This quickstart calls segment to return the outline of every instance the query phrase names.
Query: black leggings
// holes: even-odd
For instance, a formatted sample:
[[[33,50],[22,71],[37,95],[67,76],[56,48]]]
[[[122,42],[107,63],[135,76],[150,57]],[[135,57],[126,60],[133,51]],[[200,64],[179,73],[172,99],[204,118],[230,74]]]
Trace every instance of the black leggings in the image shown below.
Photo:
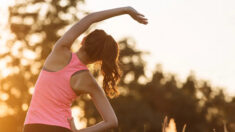
[[[23,132],[72,132],[72,131],[66,128],[57,126],[50,125],[40,124],[26,124],[24,127]]]

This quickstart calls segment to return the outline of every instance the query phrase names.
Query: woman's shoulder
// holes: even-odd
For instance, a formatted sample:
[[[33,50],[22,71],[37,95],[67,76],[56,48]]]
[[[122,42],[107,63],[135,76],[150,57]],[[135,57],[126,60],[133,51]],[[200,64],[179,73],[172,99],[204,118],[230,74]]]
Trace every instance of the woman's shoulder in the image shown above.
[[[43,67],[44,68],[50,71],[58,71],[62,69],[67,65],[68,65],[72,57],[72,52],[68,50],[66,51],[65,49],[64,51],[52,50],[52,51],[48,56],[46,59],[46,60]]]
[[[80,92],[78,91],[85,93],[89,93],[93,91],[91,90],[95,90],[93,89],[99,87],[99,86],[96,80],[89,70],[83,70],[83,71],[76,74],[72,77],[71,82],[72,87],[74,90]]]

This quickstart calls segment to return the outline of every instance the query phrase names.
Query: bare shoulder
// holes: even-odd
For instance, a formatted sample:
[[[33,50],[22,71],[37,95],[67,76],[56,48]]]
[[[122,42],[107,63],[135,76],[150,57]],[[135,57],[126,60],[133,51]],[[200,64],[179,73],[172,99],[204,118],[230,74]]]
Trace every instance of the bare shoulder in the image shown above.
[[[87,94],[87,93],[93,95],[93,94],[101,92],[104,93],[103,89],[99,86],[97,82],[93,76],[89,71],[90,70],[86,70],[82,72],[74,75],[73,77],[72,75],[71,82],[70,81],[71,85],[71,86],[76,93],[80,93]]]
[[[57,71],[61,69],[66,65],[67,65],[71,58],[71,54],[72,52],[70,50],[66,49],[60,49],[56,48],[56,49],[54,48],[51,53],[50,53],[46,59],[45,63],[44,64],[44,68],[54,71]]]
[[[60,47],[61,48],[58,48],[54,47],[51,53],[51,56],[54,56],[52,57],[57,56],[56,58],[60,58],[64,59],[70,57],[71,53],[72,53],[69,49]]]

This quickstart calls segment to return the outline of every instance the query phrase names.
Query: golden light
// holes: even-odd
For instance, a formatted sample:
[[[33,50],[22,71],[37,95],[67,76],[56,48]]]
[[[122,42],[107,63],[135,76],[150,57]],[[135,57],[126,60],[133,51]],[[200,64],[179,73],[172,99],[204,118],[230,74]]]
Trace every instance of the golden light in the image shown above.
[[[24,49],[26,50],[23,50],[23,56],[27,59],[28,59],[32,60],[36,58],[36,53],[33,51],[28,49]]]
[[[13,5],[14,4],[14,0],[1,0],[0,8],[7,6]]]
[[[126,84],[127,84],[134,80],[134,73],[132,72],[130,72],[125,76],[124,81]]]
[[[29,35],[31,36],[27,38],[28,42],[29,42],[30,46],[33,46],[37,43],[43,42],[42,41],[45,36],[45,34],[39,33],[33,33],[35,34]]]
[[[28,92],[32,95],[34,92],[34,87],[30,87],[28,90]]]
[[[171,118],[169,124],[170,125],[166,128],[166,132],[177,132],[176,128],[176,124],[174,120],[174,119]]]
[[[22,109],[23,111],[27,111],[28,107],[28,105],[26,104],[22,104]]]
[[[80,107],[76,106],[72,108],[72,115],[74,119],[75,125],[77,129],[85,128],[86,126],[86,120],[79,120],[80,118],[84,116],[84,112]]]
[[[96,119],[92,117],[92,118],[89,119],[89,124],[93,124],[92,125],[96,123]]]
[[[22,46],[24,44],[20,41],[16,41],[12,47],[11,48],[11,54],[15,56],[19,56],[19,50]]]
[[[20,93],[19,89],[13,88],[12,87],[10,91],[13,96],[14,94],[14,97],[19,98],[21,95],[21,91]]]
[[[8,76],[11,72],[11,70],[9,69],[4,69],[1,73],[1,75],[3,78]]]
[[[11,115],[15,114],[15,111],[13,109],[8,107],[6,103],[2,102],[1,104],[0,102],[0,117],[5,117],[3,116]]]
[[[2,101],[6,101],[9,97],[10,96],[6,93],[2,93],[0,97],[0,98]]]
[[[7,109],[8,109],[7,105],[3,103],[1,103],[0,106],[0,117],[4,117],[7,113]]]
[[[0,49],[0,53],[4,53],[8,52],[9,49],[6,47],[1,45],[4,45],[7,41],[8,38],[12,36],[8,35],[10,34],[10,32],[7,26],[8,18],[8,6],[12,5],[14,4],[14,0],[1,0],[0,9],[0,17],[1,15],[0,24],[0,35],[1,33],[0,40],[1,47]],[[1,70],[0,74],[0,78],[1,77],[3,78],[7,76],[11,73],[11,69],[7,69],[6,66],[6,62],[11,60],[8,59],[10,58],[5,58],[3,61],[3,58],[0,62],[0,68],[5,70]],[[6,96],[4,95],[0,98],[6,98]]]
[[[1,0],[0,9],[0,14],[1,18],[0,21],[0,29],[3,29],[3,31],[6,27],[6,25],[8,21],[8,7],[14,4],[14,0]],[[5,38],[4,36],[7,34],[4,30],[4,32],[0,32],[2,37]]]

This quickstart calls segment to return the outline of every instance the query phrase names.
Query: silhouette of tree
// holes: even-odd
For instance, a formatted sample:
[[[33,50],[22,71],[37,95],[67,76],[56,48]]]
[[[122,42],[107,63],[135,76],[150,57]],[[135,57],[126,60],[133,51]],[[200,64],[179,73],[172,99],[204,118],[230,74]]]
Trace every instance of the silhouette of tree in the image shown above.
[[[10,110],[15,111],[10,114],[5,116],[0,119],[0,123],[5,125],[0,125],[0,130],[4,132],[14,132],[21,131],[23,124],[27,108],[30,102],[31,98],[31,94],[28,93],[33,88],[40,71],[46,58],[50,52],[54,44],[64,32],[71,24],[79,20],[81,16],[89,13],[80,9],[80,5],[84,3],[84,0],[69,1],[57,0],[17,0],[15,5],[9,8],[9,24],[12,34],[10,34],[10,38],[6,45],[9,51],[0,55],[0,59],[8,59],[7,67],[11,69],[12,73],[6,77],[1,79],[1,92],[7,93],[9,97],[6,101],[0,101],[3,103],[7,104]]]
[[[196,77],[192,74],[188,76],[185,82],[181,82],[172,74],[163,73],[161,64],[158,64],[155,71],[154,71],[151,79],[142,84],[139,80],[141,76],[144,81],[150,79],[145,76],[145,71],[146,63],[142,58],[145,52],[136,50],[132,39],[128,38],[125,38],[119,42],[121,49],[120,58],[121,69],[123,69],[123,75],[119,87],[121,92],[121,96],[112,100],[110,100],[119,120],[119,128],[111,130],[114,131],[127,131],[144,132],[161,131],[161,125],[166,114],[169,118],[174,118],[177,125],[177,131],[181,131],[185,123],[187,127],[186,131],[195,132],[207,132],[215,129],[218,131],[223,131],[223,121],[228,121],[229,130],[234,130],[232,126],[234,122],[234,116],[232,116],[232,112],[234,109],[234,98],[232,102],[225,101],[225,96],[222,90],[218,92],[211,87],[207,81],[197,81]],[[102,120],[91,101],[85,99],[84,108],[85,114],[84,118],[88,119],[87,125],[89,126]]]

